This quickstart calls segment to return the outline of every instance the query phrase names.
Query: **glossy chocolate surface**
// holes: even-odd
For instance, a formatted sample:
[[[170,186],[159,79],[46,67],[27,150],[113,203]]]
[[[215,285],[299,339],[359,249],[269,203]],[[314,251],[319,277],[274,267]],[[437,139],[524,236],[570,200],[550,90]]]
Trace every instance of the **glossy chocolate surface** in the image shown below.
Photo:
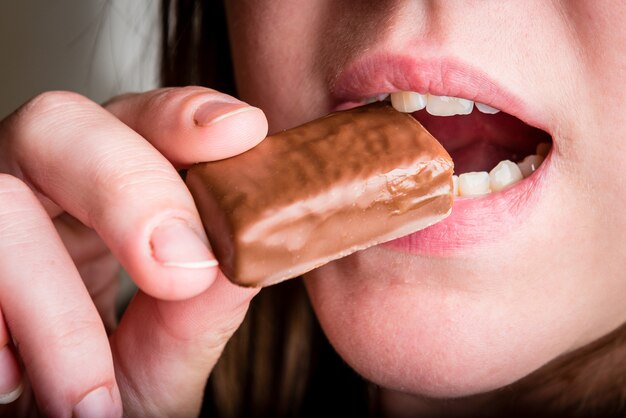
[[[254,149],[233,158],[196,165],[189,170],[186,180],[199,209],[214,252],[225,275],[234,282],[246,286],[265,286],[298,276],[330,261],[376,244],[406,235],[438,222],[449,214],[452,206],[452,183],[453,163],[445,150],[412,116],[395,111],[390,105],[378,103],[328,115],[306,124],[268,137]]]

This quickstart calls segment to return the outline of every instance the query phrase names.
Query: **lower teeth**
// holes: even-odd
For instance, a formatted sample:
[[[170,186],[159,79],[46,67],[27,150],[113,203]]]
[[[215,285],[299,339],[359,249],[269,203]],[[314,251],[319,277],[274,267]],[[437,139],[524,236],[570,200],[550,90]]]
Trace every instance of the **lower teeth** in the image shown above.
[[[485,171],[464,173],[457,176],[453,176],[454,192],[455,196],[474,197],[484,195],[493,192],[497,192],[515,184],[525,178],[531,175],[540,165],[549,151],[551,144],[547,143],[542,143],[537,146],[537,154],[529,155],[517,164],[509,160],[504,160],[499,163],[488,173]]]
[[[530,155],[524,158],[521,162],[517,164],[524,178],[527,177],[535,171],[536,171],[540,164],[543,162],[544,158],[543,156],[535,154],[536,155]]]

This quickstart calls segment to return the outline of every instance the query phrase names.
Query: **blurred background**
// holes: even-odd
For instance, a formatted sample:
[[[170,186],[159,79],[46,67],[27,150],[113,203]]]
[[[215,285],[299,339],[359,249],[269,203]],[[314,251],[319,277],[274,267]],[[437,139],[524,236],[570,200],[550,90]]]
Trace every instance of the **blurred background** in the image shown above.
[[[155,0],[0,0],[0,119],[31,97],[42,91],[57,89],[77,91],[99,103],[121,92],[148,90],[156,86],[158,81],[159,15],[159,2]]]
[[[156,87],[158,83],[159,15],[159,2],[155,0],[0,0],[0,120],[36,94],[50,90],[69,90],[78,92],[100,103],[117,94],[132,91],[144,91]],[[120,311],[124,306],[135,289],[123,271],[121,277],[122,289],[119,302]]]

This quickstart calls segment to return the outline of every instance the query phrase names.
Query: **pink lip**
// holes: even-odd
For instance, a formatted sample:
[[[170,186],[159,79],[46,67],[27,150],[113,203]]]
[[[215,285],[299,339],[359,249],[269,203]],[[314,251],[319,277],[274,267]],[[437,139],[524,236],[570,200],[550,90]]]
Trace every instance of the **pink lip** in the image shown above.
[[[469,65],[453,59],[425,59],[404,55],[396,55],[388,53],[374,53],[349,63],[340,73],[331,87],[332,95],[335,103],[334,110],[356,105],[361,103],[363,99],[373,97],[379,94],[397,91],[412,91],[437,95],[460,97],[480,102],[502,110],[530,125],[548,132],[546,121],[522,100],[494,81],[484,72]]]
[[[452,253],[486,243],[492,243],[503,238],[508,233],[523,226],[523,220],[532,209],[540,194],[541,186],[545,180],[546,167],[550,162],[550,155],[534,174],[513,186],[498,193],[494,193],[477,198],[455,198],[451,214],[444,220],[423,230],[383,244],[383,247],[419,255],[445,256]]]
[[[332,89],[336,110],[354,106],[366,98],[394,91],[412,91],[465,98],[484,103],[510,114],[530,125],[550,133],[546,122],[541,115],[537,114],[523,101],[492,80],[483,72],[461,62],[451,59],[426,59],[403,55],[394,55],[387,52],[371,54],[348,64],[336,79]],[[534,208],[549,171],[551,159],[550,154],[536,172],[531,176],[503,191],[476,198],[456,198],[451,215],[439,223],[420,231],[384,244],[383,247],[418,255],[445,256],[483,244],[500,240],[509,232],[523,225],[523,220]]]

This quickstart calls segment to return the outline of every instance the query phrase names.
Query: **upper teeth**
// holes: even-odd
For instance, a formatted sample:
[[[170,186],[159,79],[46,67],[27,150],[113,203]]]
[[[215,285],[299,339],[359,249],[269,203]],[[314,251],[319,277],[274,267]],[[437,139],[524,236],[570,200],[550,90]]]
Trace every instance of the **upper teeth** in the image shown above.
[[[453,97],[428,95],[426,109],[429,114],[437,116],[466,115],[472,112],[474,106],[474,102],[470,100]]]
[[[482,103],[478,102],[475,103],[477,109],[481,112],[483,113],[490,114],[495,114],[499,112],[500,112],[500,110]]]
[[[399,92],[391,94],[391,102],[393,107],[397,110],[404,113],[410,113],[421,110],[425,108],[427,104],[427,95],[414,92],[410,92]]]
[[[480,112],[492,114],[499,112],[499,110],[490,106],[477,102],[471,100],[448,96],[440,96],[429,94],[422,94],[415,92],[405,91],[395,92],[390,94],[392,106],[397,110],[404,113],[412,113],[424,109],[431,115],[438,116],[466,115],[471,113],[475,103],[477,108]]]
[[[551,143],[542,143],[537,146],[536,154],[526,156],[523,160],[517,163],[507,160],[501,161],[489,172],[484,171],[464,173],[453,176],[453,192],[455,196],[471,197],[480,196],[493,192],[497,192],[515,184],[533,173],[543,161],[551,148]],[[462,98],[419,93],[408,91],[390,93],[391,104],[396,110],[405,113],[412,113],[424,109],[433,116],[467,115],[472,113],[474,106],[482,113],[493,114],[500,112],[500,110],[485,104]],[[385,100],[388,95],[379,95],[367,101]]]

